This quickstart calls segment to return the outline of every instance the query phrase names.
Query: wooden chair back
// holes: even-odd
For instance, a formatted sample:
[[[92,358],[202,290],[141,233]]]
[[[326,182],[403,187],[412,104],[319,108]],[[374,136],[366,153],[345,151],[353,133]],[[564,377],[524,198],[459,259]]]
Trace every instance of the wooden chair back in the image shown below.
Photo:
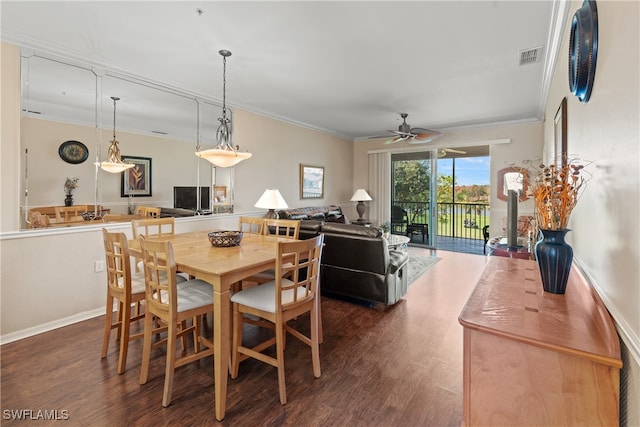
[[[107,284],[108,288],[116,292],[131,295],[131,265],[127,239],[125,233],[118,233],[110,232],[102,228],[106,262],[106,270]]]
[[[171,242],[166,241],[151,240],[140,234],[139,239],[142,252],[142,256],[145,281],[146,303],[150,313],[170,323],[175,322],[177,318],[177,270]]]
[[[136,239],[139,235],[143,235],[147,237],[157,238],[165,236],[169,236],[175,234],[175,217],[167,217],[165,218],[153,218],[135,219],[131,221],[133,235]]]
[[[160,218],[161,216],[161,208],[157,207],[141,206],[137,206],[135,212],[135,214],[140,216],[144,218],[148,217],[153,218]]]
[[[87,205],[76,205],[72,206],[55,206],[56,222],[83,221],[81,214],[87,211]]]
[[[264,235],[275,235],[281,237],[286,237],[292,239],[299,239],[300,222],[299,220],[279,219],[264,219]]]
[[[239,231],[244,232],[242,233],[257,234],[261,235],[264,234],[264,227],[265,219],[261,218],[241,216],[239,220]]]
[[[324,235],[321,234],[311,239],[282,242],[278,243],[276,266],[276,271],[281,273],[275,276],[276,290],[276,312],[289,310],[297,308],[314,300],[317,294],[319,283],[319,267]]]

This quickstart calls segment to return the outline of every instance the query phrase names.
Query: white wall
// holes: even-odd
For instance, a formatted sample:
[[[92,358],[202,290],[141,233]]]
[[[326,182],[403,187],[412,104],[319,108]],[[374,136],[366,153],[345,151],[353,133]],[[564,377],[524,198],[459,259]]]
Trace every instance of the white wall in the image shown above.
[[[553,143],[553,119],[563,97],[568,97],[568,153],[594,162],[589,169],[593,175],[570,220],[568,237],[573,247],[576,261],[584,270],[602,297],[616,323],[620,336],[632,356],[623,370],[630,376],[627,400],[631,406],[622,410],[628,426],[640,425],[640,322],[640,180],[640,34],[639,29],[640,3],[620,1],[597,1],[599,27],[598,54],[593,92],[588,103],[584,104],[569,92],[567,72],[568,66],[569,23],[567,23],[546,108],[544,139],[547,146]],[[581,5],[582,1],[571,2],[570,18]]]

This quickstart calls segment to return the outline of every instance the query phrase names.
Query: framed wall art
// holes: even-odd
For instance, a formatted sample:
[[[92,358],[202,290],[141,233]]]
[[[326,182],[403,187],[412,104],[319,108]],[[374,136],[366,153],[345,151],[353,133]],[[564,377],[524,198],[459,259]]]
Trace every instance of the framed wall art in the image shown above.
[[[324,167],[300,164],[300,199],[322,199],[324,196]]]
[[[554,155],[555,163],[559,166],[563,166],[567,164],[567,152],[568,148],[567,143],[567,97],[563,98],[554,118]]]
[[[121,197],[148,197],[152,196],[152,158],[129,156],[122,155],[122,160],[126,163],[132,163],[136,166],[122,172],[121,185]]]

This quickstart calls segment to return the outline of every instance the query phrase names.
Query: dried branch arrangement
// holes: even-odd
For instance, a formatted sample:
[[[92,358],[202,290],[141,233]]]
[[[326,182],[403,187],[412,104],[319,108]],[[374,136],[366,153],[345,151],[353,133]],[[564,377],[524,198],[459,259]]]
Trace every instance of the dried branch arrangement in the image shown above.
[[[554,164],[548,165],[541,164],[537,166],[526,168],[532,178],[527,193],[533,198],[535,206],[535,219],[540,229],[557,230],[566,229],[571,214],[587,184],[591,176],[584,168],[590,163],[577,159],[571,159],[563,166]],[[531,161],[525,162],[531,166]]]

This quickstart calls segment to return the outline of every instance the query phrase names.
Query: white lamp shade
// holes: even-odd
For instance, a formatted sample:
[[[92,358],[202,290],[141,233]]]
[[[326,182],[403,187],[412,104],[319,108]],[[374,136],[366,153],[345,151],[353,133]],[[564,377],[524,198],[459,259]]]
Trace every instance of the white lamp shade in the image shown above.
[[[132,168],[136,165],[134,164],[129,164],[121,162],[114,162],[107,161],[99,163],[100,168],[106,171],[112,173],[119,173]]]
[[[251,157],[252,153],[241,152],[228,150],[217,148],[213,148],[211,149],[199,151],[195,153],[198,156],[207,160],[216,166],[221,167],[231,167],[238,163]]]
[[[255,205],[255,207],[259,208],[268,209],[284,209],[288,208],[288,206],[278,189],[267,189],[262,195],[259,199]]]
[[[358,189],[354,194],[351,199],[351,201],[371,201],[372,199],[368,193],[363,189]]]

